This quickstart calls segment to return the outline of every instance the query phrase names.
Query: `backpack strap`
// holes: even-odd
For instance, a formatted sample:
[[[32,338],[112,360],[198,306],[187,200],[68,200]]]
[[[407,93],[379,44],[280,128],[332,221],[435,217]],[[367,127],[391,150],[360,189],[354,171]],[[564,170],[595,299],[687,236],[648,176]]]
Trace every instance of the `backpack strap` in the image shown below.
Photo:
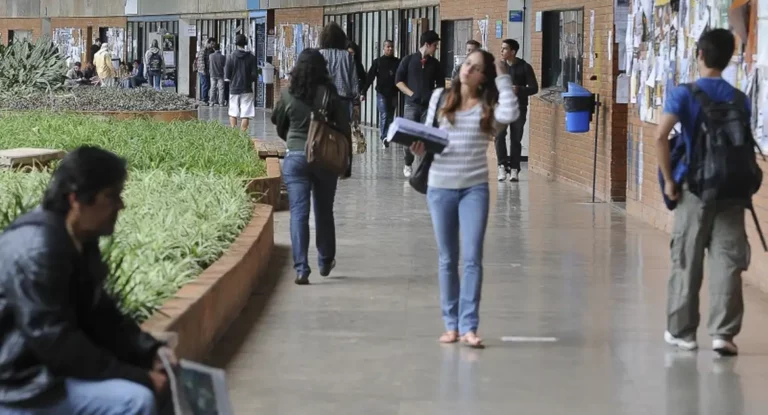
[[[758,234],[762,245],[765,251],[768,252],[768,244],[767,244],[759,222],[758,218],[754,209],[753,203],[750,201],[747,207],[751,214]]]

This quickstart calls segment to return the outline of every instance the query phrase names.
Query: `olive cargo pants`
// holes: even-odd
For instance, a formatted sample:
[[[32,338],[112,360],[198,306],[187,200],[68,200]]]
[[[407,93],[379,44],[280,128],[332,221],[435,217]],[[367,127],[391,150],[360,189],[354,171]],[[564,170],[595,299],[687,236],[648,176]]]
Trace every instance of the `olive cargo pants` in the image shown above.
[[[705,207],[701,199],[684,189],[674,213],[674,227],[671,245],[672,271],[668,284],[667,329],[675,337],[686,340],[694,340],[699,323],[699,292],[702,284],[705,249],[708,253],[708,273],[710,304],[708,327],[711,337],[730,340],[740,332],[744,310],[741,273],[747,269],[750,259],[750,251],[745,228],[745,207],[727,202]]]

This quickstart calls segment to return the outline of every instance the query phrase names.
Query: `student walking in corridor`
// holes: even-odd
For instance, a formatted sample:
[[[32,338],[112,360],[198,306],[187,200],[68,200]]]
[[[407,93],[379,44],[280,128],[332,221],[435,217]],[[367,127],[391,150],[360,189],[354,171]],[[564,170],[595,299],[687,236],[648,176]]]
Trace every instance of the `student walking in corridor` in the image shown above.
[[[283,165],[283,174],[289,197],[291,242],[296,279],[295,283],[299,285],[309,284],[310,267],[308,263],[310,195],[314,206],[316,238],[320,276],[328,276],[335,265],[336,248],[335,225],[333,209],[338,179],[333,172],[309,165],[305,148],[313,111],[325,108],[328,120],[347,137],[351,137],[349,110],[337,93],[327,69],[323,55],[315,49],[305,49],[300,55],[290,75],[290,87],[281,91],[281,96],[271,117],[279,136],[286,141],[287,152]],[[351,170],[347,170],[346,177],[351,176]]]
[[[362,96],[365,96],[369,88],[373,85],[374,79],[377,80],[376,87],[377,103],[377,107],[379,114],[380,137],[385,148],[387,144],[383,141],[387,134],[388,128],[393,120],[397,104],[397,94],[398,90],[395,84],[395,75],[401,60],[394,56],[394,42],[387,39],[384,43],[383,55],[373,61],[368,73]]]
[[[440,63],[434,56],[438,48],[440,38],[435,31],[430,30],[423,33],[420,38],[420,47],[419,51],[403,58],[396,73],[396,86],[405,96],[404,118],[418,122],[423,122],[425,117],[430,97],[435,89],[445,85],[445,76],[444,71]],[[411,176],[414,157],[410,149],[406,148],[403,173],[406,178]]]
[[[744,309],[742,274],[750,263],[750,249],[745,228],[745,208],[751,207],[751,198],[760,186],[762,175],[756,161],[755,142],[750,129],[751,105],[747,96],[722,78],[722,72],[730,64],[736,39],[727,29],[715,29],[704,33],[698,41],[697,60],[700,77],[695,83],[678,86],[668,94],[657,132],[656,146],[665,197],[669,207],[674,208],[674,227],[671,245],[672,270],[668,285],[667,328],[664,337],[666,342],[685,350],[697,349],[696,335],[699,324],[699,292],[702,284],[704,255],[707,250],[710,304],[708,325],[714,351],[722,355],[734,355],[739,352],[733,338],[740,333]],[[678,121],[681,125],[681,135],[675,137],[674,153],[686,155],[672,162],[669,135]]]
[[[258,67],[256,57],[245,49],[248,41],[245,35],[241,34],[236,36],[236,42],[237,50],[230,55],[226,60],[224,71],[225,80],[230,83],[229,109],[230,125],[236,129],[239,120],[241,120],[241,130],[246,133],[249,127],[250,121],[255,115],[253,83],[258,79]]]
[[[482,257],[489,207],[488,164],[486,154],[489,139],[495,131],[515,121],[519,114],[517,99],[513,91],[512,81],[502,60],[494,61],[493,54],[479,50],[469,55],[447,93],[443,94],[443,88],[434,92],[430,101],[427,118],[432,123],[437,116],[439,128],[448,131],[449,144],[441,154],[436,154],[428,175],[427,201],[431,215],[439,253],[439,279],[442,314],[446,332],[438,339],[443,343],[453,343],[460,340],[469,346],[482,347],[482,341],[477,335],[483,274]],[[417,155],[425,156],[425,145],[417,141],[410,149]],[[463,277],[460,283],[458,268],[460,251],[464,266]]]
[[[505,39],[502,44],[501,55],[506,64],[512,80],[514,92],[517,96],[520,110],[520,117],[508,127],[497,133],[495,140],[495,145],[498,163],[498,181],[504,181],[508,178],[515,182],[519,181],[519,175],[521,170],[522,148],[522,142],[527,115],[529,97],[538,93],[538,83],[531,65],[517,56],[520,48],[519,43],[512,39]],[[508,153],[506,143],[507,129],[510,133],[510,144]]]

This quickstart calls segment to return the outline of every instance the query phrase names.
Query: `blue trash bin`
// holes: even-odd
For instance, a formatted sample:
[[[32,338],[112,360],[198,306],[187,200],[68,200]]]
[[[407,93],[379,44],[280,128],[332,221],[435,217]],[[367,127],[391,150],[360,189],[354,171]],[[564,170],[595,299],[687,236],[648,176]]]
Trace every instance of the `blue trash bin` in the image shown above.
[[[573,133],[581,133],[588,132],[590,128],[591,117],[594,107],[594,99],[591,92],[576,83],[568,82],[568,92],[561,93],[564,100],[566,131]]]

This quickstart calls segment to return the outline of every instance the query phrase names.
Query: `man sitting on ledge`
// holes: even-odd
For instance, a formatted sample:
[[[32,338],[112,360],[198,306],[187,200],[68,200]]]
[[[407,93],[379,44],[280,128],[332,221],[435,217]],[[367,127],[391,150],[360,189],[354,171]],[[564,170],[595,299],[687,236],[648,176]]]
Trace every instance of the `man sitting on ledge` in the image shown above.
[[[129,415],[148,415],[157,413],[156,397],[166,392],[168,380],[158,356],[160,349],[169,354],[174,363],[176,358],[163,344],[141,330],[135,322],[122,314],[103,287],[109,269],[102,259],[98,243],[100,237],[112,234],[120,211],[124,206],[121,195],[127,174],[126,161],[109,152],[94,147],[81,147],[67,155],[53,174],[40,206],[17,219],[0,236],[0,413],[7,415]]]

